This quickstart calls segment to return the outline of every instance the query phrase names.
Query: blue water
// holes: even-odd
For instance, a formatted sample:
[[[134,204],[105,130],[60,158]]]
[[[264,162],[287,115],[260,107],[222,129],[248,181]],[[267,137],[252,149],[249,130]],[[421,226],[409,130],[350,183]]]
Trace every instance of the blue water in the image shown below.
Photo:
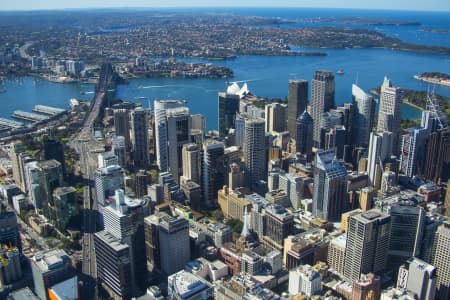
[[[337,50],[319,49],[328,53],[327,57],[285,57],[243,56],[236,59],[216,63],[233,69],[236,81],[246,81],[252,93],[262,97],[287,97],[287,80],[296,78],[311,79],[315,70],[324,69],[335,71],[342,68],[346,74],[342,76],[336,75],[336,103],[340,104],[351,100],[351,84],[356,82],[367,91],[381,84],[385,75],[389,76],[395,85],[404,88],[420,90],[427,90],[429,84],[413,79],[413,75],[427,71],[437,71],[450,73],[450,55],[421,54],[380,49],[359,49]],[[200,113],[206,116],[208,129],[217,129],[217,92],[226,90],[226,81],[221,79],[189,79],[185,80],[164,78],[162,79],[141,79],[131,80],[129,84],[118,86],[117,95],[120,99],[142,102],[146,106],[155,99],[180,99],[187,100],[191,113]],[[91,99],[91,94],[80,95],[80,91],[92,91],[94,87],[86,85],[51,83],[43,80],[28,77],[18,80],[7,80],[3,86],[8,92],[0,94],[0,116],[9,118],[14,109],[30,110],[36,104],[43,104],[66,108],[69,98],[78,98]],[[373,11],[307,9],[293,10],[242,9],[236,10],[224,9],[220,12],[226,12],[287,18],[291,15],[296,18],[304,17],[355,16],[355,11],[366,17],[418,21],[431,28],[450,28],[450,13],[432,13]],[[384,30],[397,34],[404,40],[419,43],[418,39],[410,34],[411,26],[382,26]],[[423,44],[450,45],[450,35],[438,34],[430,34]],[[421,112],[404,104],[403,109],[403,118],[419,118]],[[450,87],[436,86],[434,92],[450,97]],[[186,61],[198,61],[190,58]]]

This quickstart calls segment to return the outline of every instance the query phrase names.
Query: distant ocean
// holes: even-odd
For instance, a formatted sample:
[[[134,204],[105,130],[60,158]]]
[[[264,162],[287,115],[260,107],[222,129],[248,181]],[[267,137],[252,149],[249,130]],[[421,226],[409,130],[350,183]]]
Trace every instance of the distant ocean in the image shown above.
[[[264,97],[286,97],[288,80],[295,78],[311,79],[315,70],[326,69],[334,72],[343,68],[345,75],[336,75],[336,101],[338,105],[351,100],[351,84],[356,83],[367,91],[381,84],[385,75],[390,77],[394,85],[409,89],[426,90],[430,88],[429,84],[413,79],[413,75],[428,71],[436,71],[450,73],[450,55],[421,54],[381,49],[319,49],[329,55],[325,57],[288,57],[242,56],[232,60],[213,63],[233,68],[235,76],[233,80],[247,82],[252,93]],[[430,12],[349,10],[333,9],[266,9],[248,8],[230,9],[183,9],[183,12],[191,11],[198,12],[224,13],[296,19],[302,18],[333,17],[339,18],[354,17],[421,22],[419,26],[365,25],[355,25],[324,23],[309,23],[287,24],[281,26],[339,26],[362,27],[377,30],[387,35],[412,43],[450,47],[450,34],[427,32],[423,29],[450,29],[450,13]],[[180,99],[187,100],[191,113],[201,113],[206,117],[208,130],[217,128],[217,92],[226,90],[226,81],[222,79],[162,79],[141,79],[131,80],[129,84],[118,86],[117,97],[132,101],[143,101],[146,106],[155,99]],[[34,78],[27,77],[19,79],[6,81],[2,86],[8,92],[0,94],[0,117],[9,118],[15,109],[30,110],[36,103],[66,108],[69,98],[82,98],[89,99],[93,95],[84,93],[94,90],[92,86],[73,84],[61,85]],[[403,105],[403,118],[415,119],[420,117],[420,111],[409,106]],[[434,86],[434,92],[450,97],[450,87]],[[199,61],[192,58],[186,61]],[[148,100],[141,100],[145,96]]]

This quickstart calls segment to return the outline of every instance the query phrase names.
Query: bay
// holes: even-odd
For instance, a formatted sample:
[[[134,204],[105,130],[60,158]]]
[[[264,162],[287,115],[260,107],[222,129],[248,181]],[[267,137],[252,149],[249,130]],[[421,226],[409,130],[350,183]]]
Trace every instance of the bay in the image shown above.
[[[351,84],[356,83],[367,91],[381,84],[385,75],[391,78],[394,85],[409,89],[420,90],[434,89],[435,93],[450,97],[450,87],[440,86],[431,87],[427,83],[413,79],[413,75],[428,71],[434,71],[450,73],[450,55],[421,54],[383,49],[310,49],[294,48],[293,51],[317,51],[326,52],[329,56],[319,57],[242,56],[233,60],[221,61],[212,63],[233,69],[235,77],[229,81],[247,82],[252,93],[261,97],[280,98],[286,97],[288,80],[299,78],[311,81],[314,71],[322,69],[333,71],[343,68],[345,75],[336,75],[336,105],[351,101]],[[433,28],[446,29],[450,28],[450,14],[448,13],[346,10],[306,9],[222,9],[211,12],[291,18],[310,17],[342,17],[357,16],[371,18],[382,18],[421,22],[421,26],[377,26],[376,30],[398,37],[405,41],[433,45],[450,45],[450,35],[422,32],[419,28]],[[142,78],[130,80],[129,84],[118,86],[116,96],[124,100],[140,102],[145,106],[157,99],[176,99],[187,100],[191,113],[200,113],[206,117],[208,129],[217,129],[217,92],[226,90],[227,84],[226,79],[181,79],[159,78]],[[8,79],[0,85],[6,92],[0,94],[0,117],[9,118],[15,109],[30,111],[37,104],[66,108],[70,98],[90,100],[92,96],[93,85],[59,84],[32,77],[24,77],[16,79]],[[410,106],[403,105],[402,118],[415,119],[420,118],[420,111]],[[187,62],[202,61],[197,59],[181,59]],[[290,24],[295,27],[303,24]]]

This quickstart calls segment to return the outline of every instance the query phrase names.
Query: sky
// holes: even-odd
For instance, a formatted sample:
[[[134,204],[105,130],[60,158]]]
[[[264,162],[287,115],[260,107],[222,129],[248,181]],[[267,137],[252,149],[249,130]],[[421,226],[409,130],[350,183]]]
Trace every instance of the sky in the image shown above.
[[[249,0],[245,1],[239,0],[224,0],[220,1],[202,0],[0,0],[0,10],[31,10],[54,9],[83,8],[143,7],[155,8],[192,7],[303,7],[326,8],[348,8],[371,9],[413,10],[450,11],[450,0],[258,0]]]

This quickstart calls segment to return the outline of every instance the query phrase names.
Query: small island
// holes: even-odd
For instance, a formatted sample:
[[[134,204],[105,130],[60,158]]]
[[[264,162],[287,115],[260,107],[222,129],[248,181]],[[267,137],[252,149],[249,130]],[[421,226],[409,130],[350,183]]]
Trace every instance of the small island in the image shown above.
[[[445,73],[437,72],[424,72],[424,73],[417,75],[414,76],[415,79],[424,81],[429,83],[442,85],[446,86],[450,86],[450,75]]]

